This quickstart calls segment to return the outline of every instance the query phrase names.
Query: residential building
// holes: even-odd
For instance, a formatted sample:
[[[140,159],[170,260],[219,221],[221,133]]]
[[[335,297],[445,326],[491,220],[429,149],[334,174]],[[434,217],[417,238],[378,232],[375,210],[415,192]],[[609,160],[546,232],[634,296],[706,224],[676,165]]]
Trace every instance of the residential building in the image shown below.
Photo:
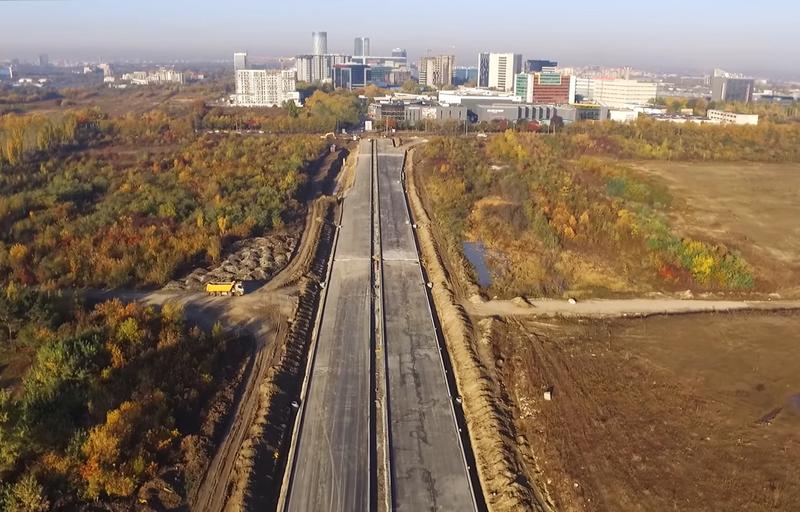
[[[325,55],[328,53],[327,38],[327,32],[321,31],[323,32],[312,32],[312,55]]]
[[[521,73],[516,76],[515,83],[515,95],[522,97],[526,103],[556,104],[570,104],[575,102],[576,82],[575,77],[553,72],[539,72],[535,73]]]
[[[247,53],[245,52],[238,52],[234,54],[234,72],[241,70],[249,68],[248,64]]]
[[[754,79],[748,78],[733,78],[726,76],[712,76],[712,91],[711,100],[717,102],[732,102],[734,101],[746,103],[752,102],[755,85]]]
[[[545,70],[545,68],[554,68],[558,66],[558,62],[549,60],[537,59],[532,60],[527,60],[525,64],[525,71],[529,73],[534,72],[541,72]]]
[[[453,84],[453,75],[455,64],[455,56],[451,55],[438,55],[440,56],[424,57],[420,60],[419,71],[419,84],[436,87],[448,86]]]
[[[297,80],[302,82],[315,83],[320,83],[331,82],[333,79],[333,67],[338,64],[344,64],[351,61],[351,57],[347,55],[331,54],[325,55],[301,55],[296,57],[295,62],[297,73]]]
[[[237,70],[236,75],[236,92],[234,96],[234,104],[238,106],[267,107],[280,105],[287,101],[294,101],[299,104],[300,100],[299,92],[296,91],[295,70]]]
[[[757,115],[736,113],[710,109],[707,113],[708,120],[717,121],[724,124],[749,125],[758,125],[759,116]]]
[[[353,56],[370,56],[370,39],[367,37],[356,37],[354,41],[354,51]]]
[[[513,91],[515,84],[515,78],[522,70],[522,57],[520,54],[506,53],[490,53],[489,58],[489,72],[488,87],[504,91]]]
[[[477,86],[483,88],[489,88],[489,76],[490,54],[487,52],[483,52],[478,54],[478,79]]]
[[[585,100],[589,100],[608,107],[625,108],[650,104],[658,94],[658,84],[654,82],[644,82],[635,80],[611,79],[580,78],[575,81],[575,88],[576,94],[581,96]]]
[[[368,82],[368,73],[369,67],[363,64],[349,63],[345,64],[337,64],[333,66],[333,84],[335,89],[342,89],[351,90],[365,87]]]

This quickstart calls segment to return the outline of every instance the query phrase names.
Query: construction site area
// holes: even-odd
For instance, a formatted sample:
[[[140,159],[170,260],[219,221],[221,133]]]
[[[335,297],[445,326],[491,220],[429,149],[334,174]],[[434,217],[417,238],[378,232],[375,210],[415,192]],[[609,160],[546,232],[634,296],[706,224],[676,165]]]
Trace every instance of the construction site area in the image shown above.
[[[255,343],[227,400],[224,427],[202,481],[189,498],[195,510],[537,510],[541,511],[698,510],[790,510],[800,498],[800,486],[791,473],[800,461],[800,443],[795,436],[800,420],[799,303],[760,293],[747,300],[653,296],[612,300],[509,299],[485,297],[463,255],[440,235],[415,168],[422,139],[356,142],[325,157],[312,183],[305,222],[266,237],[240,241],[217,267],[192,269],[162,290],[116,295],[157,305],[175,301],[183,304],[188,317],[209,328],[219,320],[227,329],[251,334]],[[247,293],[237,298],[216,298],[203,295],[204,282],[242,279]],[[789,281],[780,293],[793,298],[794,285]]]

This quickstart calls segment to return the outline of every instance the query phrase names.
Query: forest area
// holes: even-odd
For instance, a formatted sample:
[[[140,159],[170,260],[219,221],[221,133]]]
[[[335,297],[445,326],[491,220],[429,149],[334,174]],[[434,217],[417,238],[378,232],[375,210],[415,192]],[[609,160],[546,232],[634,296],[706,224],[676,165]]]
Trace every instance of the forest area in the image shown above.
[[[259,112],[206,107],[202,102],[171,102],[172,94],[148,95],[133,92],[138,108],[112,114],[99,108],[62,108],[8,113],[0,116],[0,319],[0,454],[0,511],[32,511],[73,508],[89,501],[102,508],[131,503],[155,482],[166,482],[182,504],[198,483],[220,434],[220,425],[242,366],[250,355],[251,340],[228,336],[218,323],[209,333],[187,323],[181,307],[168,303],[159,309],[114,300],[94,305],[83,302],[81,290],[126,287],[160,287],[190,265],[218,263],[229,245],[240,239],[265,234],[296,222],[302,217],[309,168],[329,147],[320,134],[358,121],[362,107],[355,95],[315,92],[302,110],[289,105]],[[223,128],[255,127],[272,132],[259,135],[211,132]],[[151,99],[164,100],[154,108],[140,109]]]
[[[669,222],[674,199],[665,185],[636,171],[625,160],[753,161],[800,162],[800,124],[765,124],[755,127],[680,126],[643,120],[627,125],[612,123],[575,123],[557,134],[547,136],[509,131],[481,140],[447,137],[434,138],[419,154],[431,212],[449,246],[461,254],[464,240],[483,243],[493,279],[489,295],[584,296],[616,296],[653,291],[672,292],[689,289],[711,292],[746,293],[759,289],[752,268],[736,249],[718,243],[712,238],[696,239],[680,235]]]

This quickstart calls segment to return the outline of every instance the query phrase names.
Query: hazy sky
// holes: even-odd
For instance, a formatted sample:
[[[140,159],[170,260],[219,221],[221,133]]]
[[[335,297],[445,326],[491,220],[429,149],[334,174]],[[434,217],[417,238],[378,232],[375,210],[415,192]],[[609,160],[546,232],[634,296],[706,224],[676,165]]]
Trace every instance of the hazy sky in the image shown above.
[[[226,59],[234,50],[245,49],[258,56],[292,55],[310,51],[312,30],[327,30],[330,52],[351,53],[355,35],[371,37],[373,53],[389,53],[393,47],[406,47],[413,58],[428,52],[456,54],[459,64],[474,64],[476,52],[482,49],[523,53],[525,58],[554,58],[565,64],[630,65],[649,68],[702,69],[721,67],[732,71],[765,72],[800,75],[800,3],[796,0],[747,1],[743,0],[674,0],[655,2],[648,0],[563,0],[559,1],[511,0],[454,1],[412,0],[381,2],[345,0],[224,0],[0,0],[0,60],[14,57],[31,58],[41,52],[56,58],[108,59],[140,57],[158,59]]]

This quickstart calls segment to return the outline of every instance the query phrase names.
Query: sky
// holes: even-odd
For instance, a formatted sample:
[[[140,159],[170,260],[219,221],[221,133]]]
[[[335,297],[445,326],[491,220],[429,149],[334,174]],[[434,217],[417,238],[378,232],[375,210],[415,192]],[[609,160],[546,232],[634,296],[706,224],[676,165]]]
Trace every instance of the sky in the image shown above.
[[[796,0],[773,0],[762,3],[740,0],[673,0],[658,2],[643,0],[509,0],[457,1],[411,0],[384,2],[341,0],[224,0],[0,0],[0,59],[27,58],[46,52],[52,59],[95,59],[209,60],[226,59],[236,50],[245,50],[254,56],[288,56],[311,51],[311,31],[328,31],[329,52],[352,53],[354,36],[370,36],[373,53],[387,54],[395,47],[407,48],[412,59],[430,53],[453,53],[459,65],[475,65],[477,51],[521,52],[525,58],[551,58],[565,65],[633,66],[638,68],[668,70],[707,70],[718,67],[731,71],[800,77],[800,3]]]

